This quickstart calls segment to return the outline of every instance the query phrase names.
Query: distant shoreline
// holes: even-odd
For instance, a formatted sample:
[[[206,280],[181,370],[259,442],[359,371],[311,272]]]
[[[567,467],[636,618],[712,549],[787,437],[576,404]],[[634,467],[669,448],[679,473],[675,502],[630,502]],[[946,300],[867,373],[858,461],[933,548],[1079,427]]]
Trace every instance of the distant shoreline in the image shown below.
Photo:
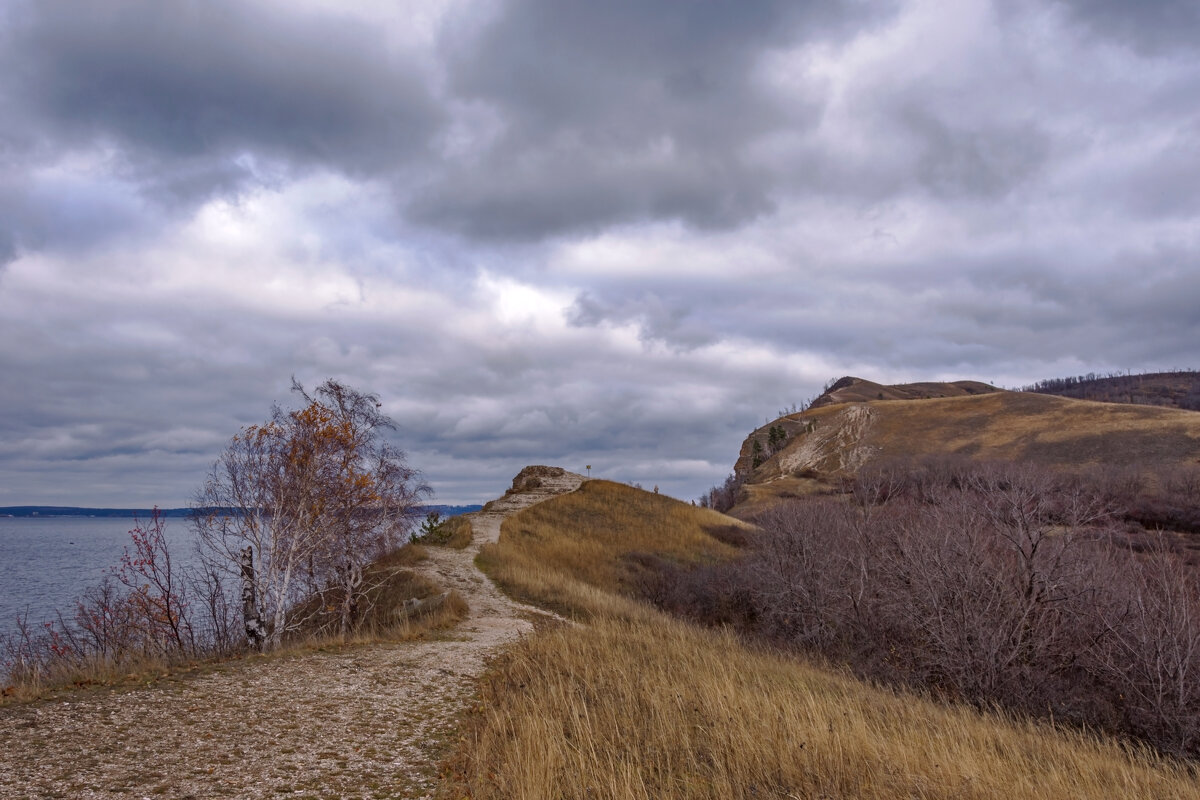
[[[93,508],[50,506],[34,506],[20,506],[0,507],[0,517],[9,518],[61,518],[65,517],[104,518],[150,518],[154,509],[142,508]],[[443,515],[452,516],[481,510],[482,505],[428,505],[421,508],[421,513],[436,511]],[[192,508],[159,508],[160,516],[168,518],[187,518],[195,512]],[[219,512],[235,513],[235,509],[213,509]]]

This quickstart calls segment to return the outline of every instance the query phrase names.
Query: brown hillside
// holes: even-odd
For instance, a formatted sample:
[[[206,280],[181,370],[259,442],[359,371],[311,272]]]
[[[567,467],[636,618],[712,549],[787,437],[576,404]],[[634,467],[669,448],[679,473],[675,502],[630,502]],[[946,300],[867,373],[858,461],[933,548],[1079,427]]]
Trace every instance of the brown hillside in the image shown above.
[[[718,512],[614,482],[594,479],[583,482],[578,489],[521,511],[504,522],[498,542],[481,550],[481,567],[511,595],[549,607],[564,615],[589,617],[613,605],[604,592],[616,592],[636,579],[638,556],[678,563],[709,563],[735,557],[738,543],[744,544],[747,526]]]
[[[847,376],[840,379],[809,405],[809,409],[849,402],[864,402],[882,400],[912,400],[976,395],[996,392],[1001,390],[988,384],[976,381],[938,382],[922,382],[894,385],[884,385],[856,377]]]
[[[981,460],[1028,460],[1054,467],[1079,468],[1102,464],[1163,466],[1200,463],[1200,415],[1185,410],[1081,401],[1039,394],[998,391],[985,394],[915,400],[879,401],[826,405],[783,417],[751,434],[744,443],[735,469],[747,478],[747,491],[756,505],[784,493],[803,493],[814,489],[814,478],[851,474],[867,462],[877,458],[958,455]],[[787,443],[772,454],[767,444],[771,427],[782,428],[787,434]]]
[[[637,599],[648,586],[631,586],[629,568],[653,563],[645,555],[677,563],[718,562],[732,554],[727,541],[740,529],[726,517],[624,486],[597,480],[507,518],[499,541],[480,552],[481,566],[507,590],[551,609],[587,618],[590,624],[546,626],[492,661],[446,769],[450,783],[436,795],[480,800],[606,797],[618,800],[687,800],[772,797],[853,799],[919,797],[929,800],[1057,800],[1064,797],[1195,798],[1195,774],[1184,764],[1157,757],[1145,748],[1019,717],[857,681],[846,668],[827,669],[730,627],[708,628],[671,618]]]

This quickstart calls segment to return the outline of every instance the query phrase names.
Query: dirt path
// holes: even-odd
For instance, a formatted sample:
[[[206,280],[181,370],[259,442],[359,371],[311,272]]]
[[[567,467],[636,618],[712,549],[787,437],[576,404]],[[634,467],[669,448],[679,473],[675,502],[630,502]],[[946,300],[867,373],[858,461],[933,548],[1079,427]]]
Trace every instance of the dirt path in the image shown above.
[[[433,548],[426,567],[439,582],[465,596],[471,608],[468,618],[445,640],[365,646],[231,666],[209,674],[162,681],[144,689],[78,695],[72,698],[0,708],[0,798],[102,798],[125,797],[218,798],[310,797],[346,798],[425,797],[435,788],[437,763],[489,654],[532,628],[528,615],[541,612],[506,599],[472,564],[481,544],[498,539],[501,520],[516,510],[577,487],[583,478],[567,472],[529,477],[525,470],[513,484],[524,483],[526,491],[508,494],[472,518],[474,541],[463,551]]]

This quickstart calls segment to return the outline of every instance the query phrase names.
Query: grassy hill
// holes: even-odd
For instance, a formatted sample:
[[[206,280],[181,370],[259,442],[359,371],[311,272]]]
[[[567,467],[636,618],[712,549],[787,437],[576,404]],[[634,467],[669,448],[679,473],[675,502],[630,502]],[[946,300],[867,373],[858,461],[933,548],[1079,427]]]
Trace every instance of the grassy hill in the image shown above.
[[[862,402],[878,400],[909,400],[969,396],[1002,391],[988,384],[976,381],[940,382],[922,382],[894,385],[884,385],[856,377],[846,376],[834,382],[810,404],[809,409],[849,402]]]
[[[575,492],[524,510],[505,522],[499,543],[481,553],[481,563],[509,592],[588,622],[555,626],[525,640],[496,663],[486,677],[457,754],[449,764],[444,797],[503,798],[750,798],[754,797],[927,798],[1196,797],[1196,779],[1187,766],[1111,740],[868,685],[834,669],[757,648],[731,632],[700,627],[671,618],[637,599],[636,566],[647,556],[696,563],[738,558],[744,526],[725,516],[618,484],[594,481]]]
[[[720,797],[936,798],[1197,797],[1196,766],[1084,728],[1142,737],[1165,753],[1196,752],[1187,736],[1165,737],[1133,696],[1163,676],[1129,671],[1166,663],[1143,655],[1200,641],[1188,616],[1200,607],[1198,575],[1173,541],[1135,542],[1138,525],[1183,537],[1200,529],[1200,414],[1175,408],[1093,402],[964,382],[887,386],[845,377],[804,411],[784,415],[750,434],[740,450],[735,476],[743,500],[731,512],[762,527],[618,484],[595,482],[507,519],[499,542],[481,553],[480,564],[507,592],[581,622],[544,630],[502,658],[488,675],[452,771],[455,797]],[[1133,475],[1142,464],[1161,478],[1120,497],[1069,474],[1107,466]],[[867,502],[865,466],[888,461],[917,470]],[[1067,610],[1062,598],[1028,588],[1051,583],[1081,601]],[[1140,628],[1125,619],[1136,600],[1146,621]],[[1000,670],[991,651],[1018,653]],[[1171,685],[1194,696],[1193,676]],[[969,622],[943,623],[949,608]],[[868,683],[853,675],[904,677]],[[1043,686],[1043,694],[1007,690],[1012,687]],[[1114,645],[1088,637],[1104,629]],[[1197,661],[1184,654],[1180,676]],[[782,500],[819,495],[802,504]]]
[[[737,556],[736,543],[744,541],[749,525],[711,510],[699,508],[668,497],[600,479],[585,482],[577,491],[533,506],[504,521],[499,543],[482,548],[479,565],[515,598],[550,608],[563,615],[581,619],[626,610],[622,593],[638,580],[641,563],[645,558],[662,559],[681,564],[708,563]]]
[[[752,432],[741,448],[734,472],[745,478],[748,505],[740,510],[758,510],[776,497],[809,493],[817,489],[816,479],[849,475],[875,459],[950,455],[979,460],[1028,461],[1056,468],[1076,469],[1106,465],[1151,465],[1158,469],[1200,464],[1200,414],[1180,409],[1084,401],[1026,392],[993,391],[922,399],[824,403],[803,411],[787,415]],[[836,389],[830,397],[847,396]],[[845,388],[855,391],[863,382]]]

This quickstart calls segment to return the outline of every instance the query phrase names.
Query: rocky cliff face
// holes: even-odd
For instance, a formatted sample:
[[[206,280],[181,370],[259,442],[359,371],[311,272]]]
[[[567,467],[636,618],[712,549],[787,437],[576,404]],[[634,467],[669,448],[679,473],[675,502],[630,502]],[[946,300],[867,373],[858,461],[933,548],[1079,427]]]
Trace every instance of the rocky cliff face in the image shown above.
[[[816,473],[828,474],[856,470],[872,456],[874,450],[864,441],[876,412],[867,404],[851,404],[835,413],[807,414],[803,412],[781,418],[755,431],[744,441],[734,471],[741,475],[752,475],[754,480],[762,481],[785,475],[795,476]],[[782,443],[777,432],[775,439],[778,444],[772,448],[771,429],[784,432]]]
[[[576,490],[588,478],[555,466],[534,465],[523,468],[513,479],[512,486],[503,496],[488,503],[484,508],[483,512],[503,512],[511,508],[524,507],[535,501]]]

